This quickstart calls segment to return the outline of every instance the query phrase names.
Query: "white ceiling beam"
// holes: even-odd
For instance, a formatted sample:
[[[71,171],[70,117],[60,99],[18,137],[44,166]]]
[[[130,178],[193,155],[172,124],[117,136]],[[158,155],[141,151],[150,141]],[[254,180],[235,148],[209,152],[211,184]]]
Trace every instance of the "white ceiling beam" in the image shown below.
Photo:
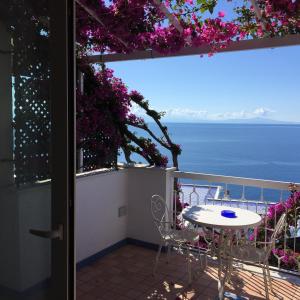
[[[115,35],[109,32],[109,31],[106,26],[99,17],[93,10],[89,8],[79,0],[76,0],[76,3],[82,7],[91,17],[103,27],[107,29],[107,31],[111,34],[121,43],[127,48],[127,44],[122,39]]]
[[[154,0],[154,3],[158,6],[160,10],[168,19],[171,24],[181,33],[183,33],[183,29],[184,30],[177,18],[171,13],[170,12],[165,5],[161,0]]]
[[[206,54],[211,52],[211,47],[207,45],[197,47],[187,47],[180,50],[174,53],[167,54],[167,55],[159,53],[160,52],[149,50],[139,51],[135,51],[131,53],[125,54],[120,54],[118,53],[114,54],[92,55],[88,57],[89,63],[113,62],[122,61],[137,60],[146,59],[174,57],[182,56],[197,55]],[[279,47],[300,45],[300,34],[296,34],[292,35],[288,35],[284,37],[280,37],[266,38],[247,40],[236,42],[231,42],[225,49],[221,49],[217,52],[228,52],[250,50],[269,48],[274,48]]]
[[[256,4],[256,0],[250,0],[255,12],[257,19],[260,23],[264,31],[266,30],[266,25],[264,20],[263,20],[261,11],[257,3]]]

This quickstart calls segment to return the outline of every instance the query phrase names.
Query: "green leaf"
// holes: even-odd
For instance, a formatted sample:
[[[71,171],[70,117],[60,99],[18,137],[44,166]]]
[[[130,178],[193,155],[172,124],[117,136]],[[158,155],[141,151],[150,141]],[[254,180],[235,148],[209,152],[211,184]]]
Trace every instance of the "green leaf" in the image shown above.
[[[205,6],[201,6],[200,10],[202,14],[203,13],[208,10],[207,9]]]

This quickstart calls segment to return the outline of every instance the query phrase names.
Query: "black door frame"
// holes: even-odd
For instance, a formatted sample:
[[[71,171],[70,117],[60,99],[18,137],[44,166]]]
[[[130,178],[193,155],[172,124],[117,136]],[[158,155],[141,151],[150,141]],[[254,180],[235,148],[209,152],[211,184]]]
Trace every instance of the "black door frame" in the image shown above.
[[[52,265],[52,274],[56,274],[53,284],[55,291],[62,295],[62,300],[75,299],[75,245],[74,228],[75,224],[74,220],[75,210],[75,179],[76,175],[75,166],[75,78],[75,4],[74,0],[50,0],[50,14],[55,17],[55,22],[50,22],[50,33],[53,37],[50,43],[51,59],[53,63],[51,79],[52,91],[51,99],[52,133],[53,140],[51,144],[52,168],[52,210],[54,213],[52,219],[52,226],[59,224],[64,224],[64,235],[68,240],[63,242],[56,240],[52,240],[52,254],[56,261]],[[58,228],[51,228],[54,230]]]

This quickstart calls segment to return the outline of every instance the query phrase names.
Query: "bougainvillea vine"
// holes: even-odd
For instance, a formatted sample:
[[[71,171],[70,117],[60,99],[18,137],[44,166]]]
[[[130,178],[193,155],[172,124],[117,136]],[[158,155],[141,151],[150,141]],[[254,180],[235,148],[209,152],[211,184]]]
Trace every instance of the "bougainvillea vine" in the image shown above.
[[[121,79],[115,77],[112,70],[102,66],[101,70],[96,72],[90,65],[78,63],[78,71],[84,74],[84,87],[83,91],[77,90],[77,149],[87,149],[101,160],[102,164],[106,161],[110,161],[110,156],[117,153],[118,149],[123,149],[127,162],[132,162],[131,157],[132,152],[140,155],[151,165],[162,167],[166,167],[168,163],[168,158],[161,154],[154,142],[171,152],[174,167],[178,167],[178,156],[181,151],[180,146],[172,142],[168,133],[167,127],[163,126],[160,120],[163,114],[150,109],[148,101],[145,100],[143,96],[136,91],[129,92],[127,88]],[[143,118],[138,117],[131,112],[131,108],[134,103],[144,110],[147,115],[153,119],[162,133],[162,137],[158,137],[149,127]],[[151,138],[146,138],[135,133],[132,129],[137,128],[141,129],[148,134]]]
[[[268,36],[279,36],[300,33],[300,0],[256,0],[255,2],[261,18],[258,17],[251,1],[242,0],[234,3],[230,12],[216,11],[218,0],[190,0],[186,1],[182,0],[171,1],[167,0],[162,1],[144,0],[116,0],[112,1],[76,0],[81,5],[77,5],[77,40],[85,52],[94,51],[105,53],[126,53],[138,50],[152,49],[165,54],[178,51],[184,47],[193,46],[209,45],[212,53],[227,46],[231,41]],[[167,8],[172,18],[162,12],[161,5]],[[174,18],[182,30],[178,29],[169,19]],[[97,22],[84,8],[92,11],[97,17]],[[231,20],[226,16],[231,15]]]

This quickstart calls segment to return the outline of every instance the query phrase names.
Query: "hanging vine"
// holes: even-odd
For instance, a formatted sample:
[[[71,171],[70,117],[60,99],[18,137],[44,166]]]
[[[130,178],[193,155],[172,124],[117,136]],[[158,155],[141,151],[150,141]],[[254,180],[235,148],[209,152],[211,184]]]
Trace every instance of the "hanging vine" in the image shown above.
[[[92,167],[107,166],[111,165],[117,167],[116,160],[112,160],[112,154],[116,154],[121,148],[124,153],[126,161],[129,163],[133,162],[131,158],[133,152],[143,157],[150,165],[154,165],[160,167],[166,167],[168,163],[168,158],[160,153],[157,147],[156,143],[171,153],[173,165],[178,169],[178,156],[181,152],[180,146],[172,142],[166,126],[162,125],[161,120],[163,114],[149,108],[149,104],[142,95],[135,91],[129,92],[121,79],[115,77],[112,70],[107,68],[103,65],[100,71],[96,72],[92,67],[79,61],[78,66],[78,70],[84,74],[84,86],[83,93],[77,90],[77,148],[87,150],[90,156],[96,158]],[[137,116],[131,112],[133,103],[139,106],[157,125],[163,137],[158,136],[149,127],[143,118]],[[133,130],[138,128],[149,135],[149,139],[139,135]]]

